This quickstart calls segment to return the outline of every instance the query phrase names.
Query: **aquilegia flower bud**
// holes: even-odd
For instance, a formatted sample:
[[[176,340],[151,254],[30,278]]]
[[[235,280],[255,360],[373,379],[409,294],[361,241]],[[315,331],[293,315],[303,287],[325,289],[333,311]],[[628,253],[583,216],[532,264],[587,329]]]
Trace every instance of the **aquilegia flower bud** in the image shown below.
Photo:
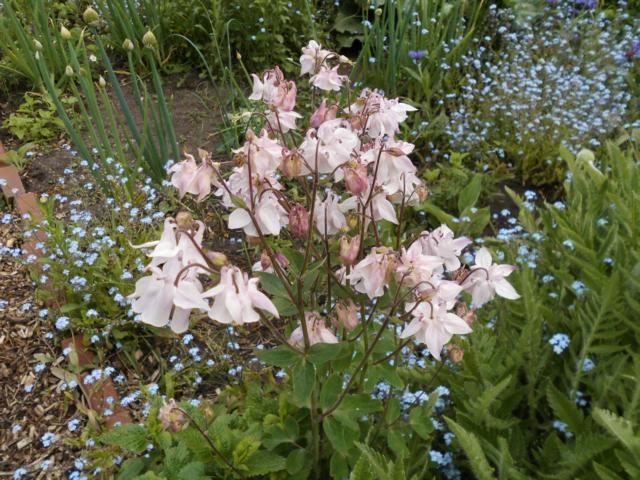
[[[301,237],[307,236],[310,228],[309,214],[303,206],[299,204],[295,204],[291,209],[289,213],[289,226],[294,236]]]
[[[352,162],[344,168],[344,172],[345,184],[348,191],[354,195],[359,196],[368,189],[369,185],[367,167],[364,165],[359,164],[355,162]]]
[[[357,259],[360,247],[360,236],[358,235],[353,238],[349,238],[348,236],[342,236],[340,240],[339,256],[342,263],[346,265],[350,266],[355,264]]]
[[[290,150],[285,147],[282,152],[283,157],[281,166],[281,170],[287,178],[291,178],[299,176],[301,172],[303,163],[303,157],[297,149]]]
[[[336,305],[336,311],[339,323],[349,332],[353,331],[357,326],[358,322],[357,305],[350,299],[345,300],[340,300]]]
[[[184,211],[180,211],[176,216],[176,222],[179,227],[190,229],[193,224],[194,220],[192,215],[188,212]]]
[[[208,251],[207,256],[208,260],[216,267],[220,268],[224,266],[228,263],[228,259],[224,253],[215,251]]]

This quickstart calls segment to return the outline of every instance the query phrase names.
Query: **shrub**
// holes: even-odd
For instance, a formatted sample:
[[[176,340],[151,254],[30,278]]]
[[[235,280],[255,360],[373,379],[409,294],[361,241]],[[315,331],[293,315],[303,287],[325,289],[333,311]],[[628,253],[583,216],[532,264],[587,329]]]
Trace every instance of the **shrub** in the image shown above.
[[[345,477],[353,468],[366,478],[424,476],[430,466],[425,460],[425,449],[433,442],[436,428],[430,417],[446,408],[446,387],[433,388],[437,376],[461,360],[460,340],[443,349],[455,334],[468,334],[474,312],[467,309],[469,300],[478,309],[497,295],[516,300],[519,296],[506,279],[515,267],[494,264],[486,247],[464,257],[474,266],[463,265],[459,257],[472,240],[456,236],[445,224],[429,232],[406,222],[410,209],[420,209],[426,190],[409,158],[413,145],[394,138],[413,107],[367,89],[355,95],[340,72],[343,59],[312,41],[302,50],[301,73],[310,75],[315,103],[303,111],[311,117],[294,112],[298,89],[277,67],[253,78],[252,100],[261,102],[253,120],[264,128],[257,134],[248,129],[245,145],[235,151],[233,165],[216,163],[202,150],[197,161],[192,155],[170,168],[171,180],[181,196],[192,195],[209,210],[229,211],[226,228],[245,232],[247,258],[232,262],[223,252],[206,249],[208,226],[185,211],[166,219],[160,239],[139,246],[149,250],[150,262],[129,298],[137,319],[156,328],[167,326],[179,334],[208,318],[246,333],[269,332],[268,342],[256,345],[257,361],[242,364],[242,382],[199,404],[157,401],[145,425],[130,425],[102,436],[101,441],[141,455],[146,449],[150,454],[128,462],[125,474],[185,475],[182,468],[199,475],[244,477],[286,472],[300,478]],[[475,203],[482,183],[475,179],[461,197],[459,209],[465,213]],[[310,124],[303,137],[295,131],[301,117]],[[412,337],[428,347],[411,348]],[[243,269],[253,264],[251,278]],[[160,447],[148,451],[149,441]]]

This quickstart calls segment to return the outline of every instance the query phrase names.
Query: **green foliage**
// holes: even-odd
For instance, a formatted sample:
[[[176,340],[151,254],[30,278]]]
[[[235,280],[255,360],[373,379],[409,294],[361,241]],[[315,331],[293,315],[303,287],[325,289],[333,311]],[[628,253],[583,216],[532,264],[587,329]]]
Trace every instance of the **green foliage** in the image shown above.
[[[57,116],[54,103],[48,95],[43,95],[32,93],[26,93],[24,96],[24,102],[3,122],[2,127],[8,130],[10,134],[21,142],[27,142],[35,144],[47,142],[59,138],[64,132],[64,122]],[[67,96],[61,98],[61,102],[67,109],[72,109],[77,100],[76,98]]]
[[[513,262],[518,255],[522,267],[510,277],[522,296],[522,301],[497,306],[492,329],[475,324],[459,372],[441,380],[450,388],[456,414],[447,421],[467,459],[468,466],[477,478],[632,478],[637,475],[638,438],[632,427],[638,419],[640,388],[637,381],[640,358],[637,353],[640,329],[634,320],[639,313],[640,247],[637,223],[640,213],[640,173],[634,143],[629,142],[622,148],[614,143],[606,146],[606,155],[593,161],[584,151],[576,158],[564,150],[563,157],[571,174],[565,185],[565,203],[548,204],[537,211],[511,191],[512,196],[520,208],[519,220],[526,233],[506,246],[507,261]],[[560,332],[569,335],[571,345],[564,351],[555,354],[549,342],[551,336]],[[607,411],[624,412],[625,420]]]
[[[356,74],[369,84],[382,89],[390,96],[402,95],[420,103],[424,114],[423,120],[434,121],[442,111],[437,104],[448,93],[456,90],[460,72],[455,66],[460,57],[465,54],[484,14],[486,7],[483,1],[456,0],[450,3],[443,0],[417,0],[403,1],[393,0],[374,3],[374,12],[370,28],[365,30],[365,40],[357,61]],[[417,51],[420,58],[411,58]]]
[[[10,150],[6,151],[3,160],[5,162],[13,165],[20,171],[24,170],[29,163],[34,152],[32,150],[37,145],[33,143],[26,143],[18,148],[17,150]]]

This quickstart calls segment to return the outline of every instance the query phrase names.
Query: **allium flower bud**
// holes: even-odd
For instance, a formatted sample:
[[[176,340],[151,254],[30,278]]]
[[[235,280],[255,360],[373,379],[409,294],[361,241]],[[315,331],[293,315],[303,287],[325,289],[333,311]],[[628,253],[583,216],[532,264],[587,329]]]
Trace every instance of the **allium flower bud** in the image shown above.
[[[158,417],[164,428],[174,433],[176,433],[186,428],[187,422],[185,415],[179,408],[174,399],[171,399],[159,409]]]
[[[309,232],[310,224],[309,218],[309,214],[305,208],[299,204],[295,204],[291,209],[289,216],[289,225],[290,229],[294,236],[301,237],[307,236]]]
[[[101,74],[99,77],[98,83],[101,88],[105,88],[106,86],[106,82],[103,76]]]
[[[70,77],[74,76],[74,72],[72,67],[69,65],[68,64],[65,68],[65,75],[69,77]]]
[[[357,326],[358,322],[357,305],[350,299],[345,300],[340,300],[336,305],[336,311],[339,323],[349,332],[353,331]]]
[[[128,51],[133,51],[134,47],[134,45],[132,41],[128,38],[127,38],[123,41],[122,48]]]
[[[34,47],[36,50],[37,52],[42,51],[43,47],[43,45],[36,39],[33,40]]]
[[[576,158],[578,162],[583,163],[592,163],[595,159],[595,157],[594,152],[588,149],[583,149],[578,152],[578,153]]]
[[[460,347],[457,345],[452,345],[448,346],[448,353],[449,357],[453,363],[457,364],[461,362],[463,359],[464,354],[464,350]]]
[[[236,52],[236,56],[237,60],[241,60],[242,58],[242,56],[240,52],[238,52],[240,51]]]
[[[64,40],[69,40],[72,38],[71,33],[64,25],[62,25],[60,31],[61,38]]]
[[[303,163],[303,157],[297,149],[290,150],[284,147],[282,152],[283,158],[281,166],[281,170],[287,178],[291,178],[299,176],[301,172]]]
[[[83,21],[89,25],[95,25],[99,23],[100,19],[98,14],[96,10],[90,7],[87,7],[83,14]]]
[[[377,8],[375,11],[375,16],[379,17],[381,16],[383,12],[381,8]]]
[[[350,239],[348,236],[342,236],[340,240],[339,256],[342,263],[349,266],[354,265],[356,262],[360,248],[360,236],[358,235]]]
[[[157,47],[157,40],[155,36],[151,30],[148,30],[143,36],[142,40],[144,47],[148,48],[153,49]]]
[[[352,162],[344,168],[345,185],[346,185],[348,191],[357,196],[360,195],[368,189],[369,185],[367,166]]]
[[[193,224],[194,220],[192,216],[189,212],[184,211],[180,211],[176,216],[176,222],[179,227],[189,229]]]
[[[207,251],[207,257],[211,263],[216,267],[220,268],[224,266],[228,263],[228,259],[224,253],[215,251]]]

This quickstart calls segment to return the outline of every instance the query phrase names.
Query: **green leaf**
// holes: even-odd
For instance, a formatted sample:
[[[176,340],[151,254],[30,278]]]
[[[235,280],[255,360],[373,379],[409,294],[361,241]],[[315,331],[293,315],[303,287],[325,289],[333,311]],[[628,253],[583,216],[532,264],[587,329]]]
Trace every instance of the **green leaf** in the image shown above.
[[[324,410],[329,408],[336,402],[343,390],[343,384],[342,375],[338,374],[332,374],[324,384],[320,393],[319,402],[320,407]]]
[[[274,274],[266,272],[257,272],[254,274],[260,278],[260,285],[261,289],[274,296],[288,297],[288,293],[285,287],[282,283],[279,277]]]
[[[547,399],[555,414],[559,419],[567,424],[573,433],[579,433],[582,429],[583,419],[582,414],[574,403],[555,387],[550,383],[547,389]]]
[[[400,432],[393,430],[389,430],[387,433],[387,442],[392,451],[396,454],[397,458],[401,458],[400,459],[408,457],[410,453],[402,434]]]
[[[117,480],[132,480],[138,477],[141,472],[147,467],[148,460],[143,458],[130,458],[125,461],[120,468],[120,472],[118,473]]]
[[[382,401],[371,398],[371,396],[367,394],[352,394],[347,396],[341,404],[337,411],[348,415],[353,418],[359,418],[382,409],[381,402]]]
[[[286,469],[288,473],[293,475],[299,473],[304,467],[309,457],[309,452],[305,449],[299,448],[292,451],[288,456],[286,460]]]
[[[493,469],[489,464],[481,446],[477,438],[473,433],[469,432],[450,418],[445,417],[446,422],[455,435],[457,440],[467,456],[471,467],[476,477],[480,480],[492,480],[495,478]]]
[[[352,448],[354,443],[359,438],[359,432],[353,430],[347,426],[334,416],[331,416],[324,419],[323,424],[323,429],[334,449],[344,455]]]
[[[295,316],[299,313],[298,309],[291,301],[288,297],[276,296],[271,299],[278,312],[281,317]]]
[[[209,478],[205,473],[205,465],[200,462],[196,461],[189,463],[180,469],[177,476],[178,480],[197,480]]]
[[[461,214],[464,210],[473,206],[477,201],[481,192],[482,186],[482,174],[475,174],[471,181],[469,183],[460,193],[458,199],[458,212]]]
[[[286,458],[271,452],[260,450],[251,456],[248,461],[244,464],[248,469],[247,475],[250,477],[265,475],[283,470],[286,468]]]
[[[281,345],[274,348],[266,350],[257,350],[256,355],[258,358],[267,364],[283,368],[289,367],[299,361],[301,357],[294,351],[283,345]]]
[[[594,419],[598,424],[607,429],[609,433],[619,440],[636,458],[640,458],[640,437],[634,434],[632,423],[625,419],[607,410],[599,408],[595,408],[592,415]]]
[[[334,359],[341,355],[342,349],[340,344],[319,343],[310,347],[306,355],[307,359],[312,363],[316,365],[321,365]]]
[[[301,404],[309,404],[311,393],[313,389],[315,380],[315,366],[311,363],[303,360],[303,361],[295,365],[291,373],[292,377],[293,395]]]
[[[147,431],[142,425],[134,424],[125,424],[103,434],[99,438],[100,442],[105,444],[118,446],[126,450],[132,451],[136,453],[140,453],[144,451],[148,443]]]

